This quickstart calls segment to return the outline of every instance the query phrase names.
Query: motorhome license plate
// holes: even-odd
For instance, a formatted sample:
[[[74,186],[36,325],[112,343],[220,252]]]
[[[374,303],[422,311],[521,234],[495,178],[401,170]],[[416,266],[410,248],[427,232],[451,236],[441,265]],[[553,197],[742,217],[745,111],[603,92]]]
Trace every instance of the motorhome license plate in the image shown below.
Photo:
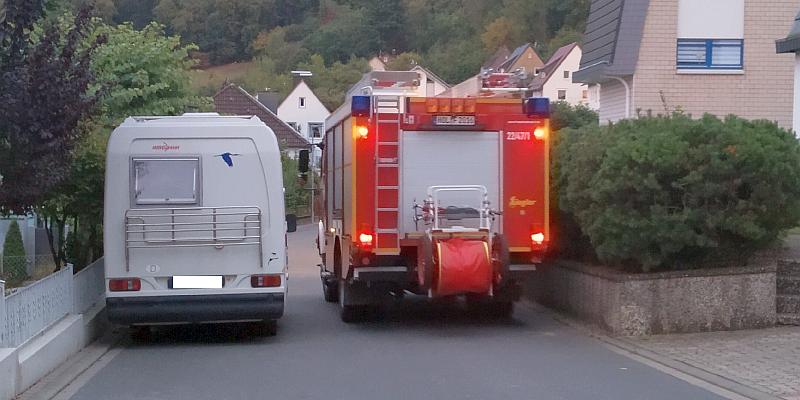
[[[172,281],[172,289],[221,289],[223,286],[223,276],[173,276]]]
[[[470,126],[475,125],[475,116],[457,116],[441,115],[437,115],[434,119],[434,124],[442,126]]]

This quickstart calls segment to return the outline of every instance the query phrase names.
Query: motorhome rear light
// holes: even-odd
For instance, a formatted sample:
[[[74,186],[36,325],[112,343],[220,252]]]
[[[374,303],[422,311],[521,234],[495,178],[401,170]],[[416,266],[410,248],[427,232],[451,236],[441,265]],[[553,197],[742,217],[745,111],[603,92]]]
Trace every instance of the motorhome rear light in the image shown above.
[[[527,98],[523,105],[525,114],[531,117],[538,118],[550,118],[550,103],[549,98],[541,97],[536,98]]]
[[[359,243],[360,243],[362,247],[371,247],[373,243],[373,240],[374,236],[370,233],[361,233],[359,236]]]
[[[274,287],[279,287],[281,284],[281,275],[273,275],[262,274],[258,275],[251,275],[251,287],[255,288]]]
[[[537,127],[534,131],[534,137],[537,139],[541,140],[545,139],[546,135],[547,132],[545,128],[539,127]]]
[[[369,128],[366,126],[357,126],[356,129],[356,133],[357,137],[361,139],[365,139],[368,137],[369,133]]]
[[[141,280],[138,278],[126,278],[124,279],[113,279],[109,280],[109,290],[113,292],[132,291],[141,291]]]
[[[370,116],[371,100],[370,96],[353,96],[351,104],[351,112],[353,116],[360,117],[366,117]]]
[[[542,233],[535,233],[531,235],[531,239],[533,243],[537,245],[541,245],[544,241],[545,239],[545,235]]]

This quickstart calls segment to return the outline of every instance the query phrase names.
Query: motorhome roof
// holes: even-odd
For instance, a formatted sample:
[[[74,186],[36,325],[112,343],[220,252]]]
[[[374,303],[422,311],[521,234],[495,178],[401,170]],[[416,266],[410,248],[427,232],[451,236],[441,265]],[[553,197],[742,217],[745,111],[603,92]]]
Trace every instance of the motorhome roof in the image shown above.
[[[193,124],[201,124],[209,126],[223,125],[228,126],[232,125],[241,126],[251,126],[256,125],[261,126],[265,124],[255,115],[241,116],[221,116],[215,113],[197,113],[195,114],[186,114],[179,116],[136,116],[127,118],[121,126],[141,126],[142,124],[163,126],[164,125]]]

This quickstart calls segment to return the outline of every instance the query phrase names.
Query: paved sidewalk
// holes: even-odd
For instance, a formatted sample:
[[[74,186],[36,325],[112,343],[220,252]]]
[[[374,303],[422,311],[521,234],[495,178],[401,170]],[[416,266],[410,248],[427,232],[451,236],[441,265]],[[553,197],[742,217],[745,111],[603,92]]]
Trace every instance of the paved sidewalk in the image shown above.
[[[757,330],[671,335],[660,335],[643,338],[627,338],[631,343],[669,358],[726,378],[761,391],[789,400],[800,400],[800,327],[791,326]]]

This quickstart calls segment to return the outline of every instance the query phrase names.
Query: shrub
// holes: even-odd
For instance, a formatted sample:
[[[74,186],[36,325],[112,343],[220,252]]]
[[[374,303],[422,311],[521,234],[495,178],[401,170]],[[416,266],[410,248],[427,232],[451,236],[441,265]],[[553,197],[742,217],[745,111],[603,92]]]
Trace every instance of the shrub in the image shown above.
[[[558,179],[560,166],[558,162],[556,151],[562,135],[569,135],[575,130],[588,126],[597,126],[599,119],[598,113],[583,105],[573,106],[563,101],[553,102],[551,107],[552,113],[550,122],[551,132],[550,140],[551,148],[551,189],[550,193],[551,239],[550,252],[554,255],[577,259],[585,258],[593,253],[587,237],[582,234],[573,216],[560,210],[558,206],[559,200]]]
[[[800,220],[800,145],[793,134],[768,121],[748,121],[732,116],[722,120],[709,115],[695,121],[684,115],[641,118],[603,127],[587,127],[563,134],[556,152],[560,166],[556,182],[560,197],[560,209],[574,216],[582,231],[588,236],[599,260],[611,264],[633,266],[646,271],[655,268],[688,268],[745,259],[753,253],[775,242],[784,231],[797,225]]]
[[[7,231],[3,247],[2,260],[4,278],[8,280],[11,285],[18,283],[27,278],[27,262],[25,250],[20,229],[16,220],[12,220]]]

